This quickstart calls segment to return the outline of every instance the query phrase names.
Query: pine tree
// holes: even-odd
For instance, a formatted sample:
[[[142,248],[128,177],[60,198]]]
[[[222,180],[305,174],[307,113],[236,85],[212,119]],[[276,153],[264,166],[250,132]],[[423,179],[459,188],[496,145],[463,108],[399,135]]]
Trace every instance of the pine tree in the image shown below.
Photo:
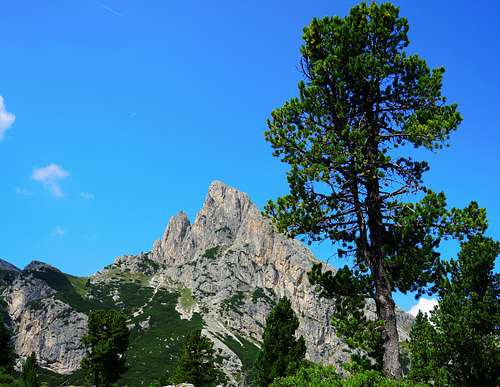
[[[292,375],[299,369],[303,362],[306,350],[304,338],[295,339],[295,332],[299,325],[298,319],[293,310],[290,301],[286,298],[282,298],[272,310],[267,318],[263,336],[263,341],[261,349],[257,357],[254,367],[254,384],[260,387],[266,387],[270,385],[275,378]]]
[[[87,350],[85,357],[82,359],[81,366],[92,384],[99,387],[108,387],[115,383],[126,370],[126,362],[125,353],[128,346],[130,333],[126,324],[127,317],[121,312],[110,310],[105,311],[94,311],[90,313],[88,321],[88,333],[82,338],[82,342]]]
[[[418,148],[436,151],[446,146],[451,133],[456,130],[462,119],[455,104],[448,104],[441,92],[444,68],[431,69],[418,55],[407,53],[409,28],[407,20],[399,16],[399,9],[387,2],[355,5],[346,17],[327,17],[313,20],[304,30],[301,62],[304,79],[298,85],[298,96],[272,112],[265,135],[273,147],[275,156],[290,166],[287,176],[290,194],[268,203],[265,211],[273,220],[278,229],[293,237],[301,235],[310,242],[328,240],[338,247],[338,256],[351,259],[352,269],[339,271],[343,278],[338,278],[330,271],[323,273],[321,264],[315,266],[309,279],[325,297],[338,298],[339,313],[335,321],[336,329],[354,344],[360,344],[373,353],[381,352],[374,356],[387,376],[399,379],[402,375],[393,291],[422,293],[433,292],[433,286],[442,269],[439,251],[440,240],[447,237],[467,238],[486,228],[485,213],[473,202],[463,210],[446,208],[445,194],[431,192],[423,183],[423,175],[429,168],[428,162],[415,160],[407,150]],[[377,322],[363,319],[362,311],[365,297],[371,297],[376,305]],[[349,283],[349,289],[340,288],[339,283]],[[361,302],[348,302],[353,297]]]
[[[215,352],[213,348],[214,343],[207,337],[202,335],[200,328],[186,336],[186,337],[179,353],[179,356],[170,380],[171,383],[191,383],[196,386],[205,387],[214,386],[219,383],[225,383],[226,377],[222,371],[215,366]]]
[[[3,368],[7,373],[11,373],[13,371],[16,357],[12,340],[12,335],[10,330],[4,322],[3,317],[0,312],[0,367]]]
[[[439,307],[431,312],[430,321],[420,313],[417,317],[416,324],[412,327],[410,344],[411,362],[410,377],[417,381],[432,382],[438,386],[454,385],[467,386],[489,386],[499,382],[500,350],[499,346],[500,340],[500,274],[494,272],[495,257],[500,253],[500,244],[483,236],[477,236],[463,243],[457,260],[452,260],[449,264],[450,276],[443,276],[439,286]]]
[[[442,337],[438,336],[436,331],[430,322],[427,315],[419,312],[411,329],[409,346],[410,354],[410,379],[417,381],[425,382],[432,381],[438,385],[446,385],[448,381],[448,375],[445,369],[442,367],[445,363],[440,350],[443,343],[439,342]]]
[[[38,367],[35,353],[33,352],[24,362],[22,366],[22,371],[21,378],[23,382],[24,387],[40,387],[41,384],[38,375]]]
[[[200,387],[204,387],[215,386],[216,384],[225,382],[225,375],[215,365],[215,352],[213,348],[213,342],[208,338],[202,335],[199,329],[187,335],[179,354],[175,368],[169,381],[174,384],[183,383],[190,383]]]

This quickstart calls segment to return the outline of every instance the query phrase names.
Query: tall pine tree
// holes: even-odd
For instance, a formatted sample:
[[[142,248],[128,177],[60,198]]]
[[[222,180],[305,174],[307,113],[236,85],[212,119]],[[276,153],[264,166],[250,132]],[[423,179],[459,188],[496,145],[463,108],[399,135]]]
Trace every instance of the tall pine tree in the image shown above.
[[[91,384],[100,387],[108,387],[115,383],[126,370],[126,362],[125,353],[128,347],[130,333],[126,323],[127,317],[121,312],[110,310],[104,311],[95,311],[91,312],[88,320],[88,333],[81,339],[87,351],[85,356],[81,362],[82,368],[87,375]]]
[[[344,308],[335,321],[337,330],[342,332],[354,344],[361,344],[371,352],[380,352],[381,367],[387,376],[401,378],[401,372],[394,292],[416,291],[420,294],[430,291],[442,268],[438,248],[442,239],[447,237],[466,238],[485,229],[485,212],[473,203],[463,210],[446,210],[445,194],[432,192],[423,185],[423,175],[429,168],[427,162],[414,160],[407,150],[418,148],[436,151],[446,145],[451,133],[456,130],[462,119],[455,104],[448,104],[441,92],[444,68],[431,69],[418,55],[407,53],[409,28],[407,20],[399,16],[399,9],[391,4],[373,2],[356,5],[346,17],[327,17],[313,20],[304,30],[301,52],[304,81],[299,82],[298,96],[272,112],[265,135],[274,150],[274,155],[291,166],[287,176],[290,193],[267,205],[266,213],[272,217],[278,229],[292,236],[303,235],[311,242],[329,240],[338,247],[338,256],[352,258],[352,269],[339,270],[340,279],[330,272],[323,273],[320,264],[314,268],[309,280],[327,297],[356,298],[361,302],[338,304]],[[371,297],[375,302],[377,318],[376,327],[361,315],[364,297]],[[339,283],[348,283],[353,293],[348,294]],[[380,340],[369,333],[377,330]],[[412,196],[417,202],[407,202]]]
[[[302,365],[306,351],[305,342],[303,338],[295,339],[295,332],[299,325],[298,319],[293,310],[290,301],[286,298],[282,298],[272,310],[267,318],[263,336],[262,346],[255,363],[253,379],[255,384],[260,387],[266,387],[270,385],[275,378],[294,374]]]
[[[449,277],[444,275],[439,285],[439,307],[430,313],[430,321],[420,313],[412,329],[410,345],[411,359],[410,377],[417,381],[432,382],[439,386],[451,385],[458,386],[486,386],[498,384],[500,375],[500,274],[494,272],[495,259],[500,252],[500,244],[484,236],[477,236],[463,243],[457,260],[452,260],[449,264]]]

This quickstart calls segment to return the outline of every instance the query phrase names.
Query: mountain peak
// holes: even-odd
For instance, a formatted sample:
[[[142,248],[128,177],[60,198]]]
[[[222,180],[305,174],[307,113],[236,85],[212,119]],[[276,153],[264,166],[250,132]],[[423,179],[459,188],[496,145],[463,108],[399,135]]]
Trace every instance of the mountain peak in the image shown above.
[[[47,270],[60,272],[60,270],[51,265],[48,264],[37,260],[33,260],[22,270],[27,271],[47,271]]]
[[[255,213],[259,211],[247,194],[220,181],[213,181],[209,187],[208,192],[203,207],[197,216],[195,224],[203,223],[208,218],[213,218],[233,224],[233,226],[238,226],[249,212]]]
[[[213,189],[216,190],[228,188],[230,188],[235,189],[224,182],[220,180],[213,180],[209,186],[209,191]]]
[[[13,271],[18,272],[21,270],[12,264],[4,260],[0,259],[0,270],[9,271]]]
[[[233,187],[228,185],[221,181],[216,180],[211,183],[208,190],[207,197],[205,202],[209,199],[213,199],[216,203],[221,204],[227,202],[232,203],[233,199],[237,198],[245,202],[252,202],[247,194]]]

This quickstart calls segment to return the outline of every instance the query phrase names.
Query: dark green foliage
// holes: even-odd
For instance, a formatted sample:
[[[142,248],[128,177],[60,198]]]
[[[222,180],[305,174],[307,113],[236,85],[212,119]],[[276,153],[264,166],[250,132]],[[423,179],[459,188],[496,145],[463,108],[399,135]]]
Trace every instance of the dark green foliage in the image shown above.
[[[69,375],[58,374],[47,369],[39,367],[38,374],[43,386],[51,387],[70,386],[85,386],[85,375],[81,368]]]
[[[215,233],[221,233],[221,232],[225,234],[228,239],[232,239],[233,237],[231,229],[227,226],[224,226],[215,230]]]
[[[295,339],[295,332],[299,325],[298,319],[291,307],[290,301],[286,298],[282,298],[272,310],[266,320],[266,324],[263,336],[262,346],[255,363],[253,379],[256,386],[263,387],[269,386],[275,378],[294,374],[300,368],[303,363],[306,350],[304,338]]]
[[[244,304],[244,293],[240,291],[236,291],[232,296],[224,300],[223,305],[222,303],[222,308],[227,311],[230,310],[234,311],[239,314],[242,315],[242,313],[240,309]]]
[[[342,379],[338,374],[333,366],[324,366],[315,364],[311,366],[301,368],[295,375],[275,378],[270,387],[294,387],[303,386],[326,387],[342,387]]]
[[[11,331],[4,322],[3,316],[4,315],[0,314],[0,368],[4,369],[8,373],[12,373],[14,366],[16,357],[12,340],[12,335]]]
[[[341,378],[337,373],[334,367],[318,365],[314,365],[300,369],[295,375],[287,377],[276,378],[271,385],[273,387],[297,387],[301,386],[320,387],[426,387],[426,384],[421,384],[408,380],[398,381],[385,377],[381,372],[373,371],[365,371],[357,373],[346,379]]]
[[[495,259],[500,251],[500,245],[491,239],[481,236],[477,236],[463,243],[457,260],[450,260],[449,265],[450,276],[444,276],[439,284],[439,307],[431,313],[430,321],[420,313],[411,332],[410,350],[411,354],[411,364],[410,375],[413,379],[425,382],[435,381],[436,385],[487,386],[500,382],[500,350],[499,346],[500,340],[500,274],[494,272]]]
[[[65,274],[56,270],[47,269],[43,271],[35,271],[31,274],[35,277],[44,281],[52,288],[57,291],[56,297],[62,301],[72,306],[76,310],[82,312],[89,312],[89,307],[88,303],[78,292]]]
[[[439,386],[448,384],[448,372],[442,367],[443,363],[439,348],[440,344],[434,342],[437,338],[435,329],[431,324],[426,315],[419,312],[410,333],[409,351],[410,349],[410,371],[409,376],[412,380],[423,381],[433,381]]]
[[[216,259],[221,252],[222,250],[222,246],[216,246],[206,250],[202,256],[204,258],[209,259],[207,260],[212,260]]]
[[[15,279],[18,273],[12,270],[4,270],[0,269],[0,294],[3,290],[3,289]]]
[[[155,261],[143,255],[138,263],[138,268],[144,273],[146,273],[151,274],[156,272],[160,269],[160,265]]]
[[[131,319],[136,323],[146,320],[149,315],[149,327],[146,331],[137,327],[131,330],[130,344],[126,355],[128,369],[119,380],[119,386],[136,386],[140,382],[148,383],[159,381],[165,373],[170,375],[175,367],[176,361],[175,357],[180,351],[184,337],[194,330],[202,328],[203,324],[201,316],[195,312],[190,320],[181,320],[179,314],[175,309],[179,295],[174,293],[170,293],[164,290],[159,290],[151,301],[144,309],[144,314]]]
[[[170,382],[175,384],[182,383],[191,383],[198,387],[212,386],[225,381],[224,375],[215,365],[215,353],[213,349],[213,342],[208,338],[201,335],[201,330],[196,330],[187,336],[179,355],[176,366],[170,379]]]
[[[11,372],[7,372],[4,368],[0,367],[0,387],[22,387],[21,383],[13,377],[10,373]]]
[[[418,383],[410,380],[395,380],[387,377],[380,372],[375,371],[371,370],[358,373],[350,377],[344,381],[341,385],[343,387],[428,387],[427,384]]]
[[[259,352],[259,348],[254,344],[243,337],[241,335],[235,334],[238,340],[234,339],[232,336],[226,336],[221,339],[238,357],[241,361],[243,366],[243,371],[248,374],[252,369],[257,358]]]
[[[89,315],[88,326],[88,333],[82,338],[82,342],[87,350],[86,354],[81,363],[82,368],[88,376],[90,382],[95,385],[107,387],[115,383],[126,370],[126,362],[125,353],[128,346],[130,333],[126,324],[126,317],[123,313],[111,310],[105,311],[94,311]]]
[[[153,288],[142,286],[139,284],[131,282],[120,282],[119,284],[105,283],[100,283],[90,286],[88,290],[89,295],[93,296],[94,300],[89,300],[89,306],[91,310],[102,309],[115,309],[118,307],[126,314],[132,310],[141,306],[150,298],[153,292]],[[121,301],[119,305],[113,299],[113,294],[116,289]]]
[[[275,305],[275,301],[268,295],[267,295],[265,290],[259,287],[257,287],[252,293],[252,303],[257,303],[260,299],[270,305]]]
[[[268,203],[265,211],[273,220],[278,229],[292,236],[303,235],[309,242],[331,240],[338,248],[338,256],[352,259],[352,271],[340,271],[337,278],[316,267],[311,280],[326,296],[339,295],[344,298],[335,323],[349,341],[373,354],[381,348],[381,354],[374,357],[380,362],[385,374],[397,378],[401,376],[395,306],[392,296],[393,291],[425,293],[435,291],[435,281],[441,276],[443,269],[438,249],[442,239],[451,237],[461,239],[483,232],[486,227],[485,212],[474,202],[464,209],[447,209],[444,194],[432,192],[423,185],[423,174],[430,168],[425,161],[415,161],[407,151],[413,147],[435,151],[446,145],[450,135],[459,125],[461,117],[455,104],[448,104],[441,92],[444,68],[432,69],[417,55],[407,53],[409,28],[407,20],[399,16],[399,9],[391,4],[360,4],[352,8],[348,16],[314,19],[304,30],[301,52],[304,80],[299,83],[298,97],[291,99],[272,113],[265,136],[274,149],[274,155],[291,166],[287,176],[290,194]],[[375,301],[378,322],[369,322],[359,312],[363,304],[362,297],[371,297]],[[349,284],[349,292],[341,289],[337,284]],[[407,203],[412,197],[419,202]]]
[[[39,387],[41,383],[38,374],[38,366],[35,353],[33,352],[23,363],[21,377],[24,387]]]

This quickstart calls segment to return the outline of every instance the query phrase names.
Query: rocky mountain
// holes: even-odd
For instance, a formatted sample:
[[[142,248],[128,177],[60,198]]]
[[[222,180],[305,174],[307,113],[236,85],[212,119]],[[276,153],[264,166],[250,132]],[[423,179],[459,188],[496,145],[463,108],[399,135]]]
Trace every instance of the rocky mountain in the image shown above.
[[[330,326],[329,321],[333,311],[333,302],[318,298],[308,282],[306,273],[317,260],[301,243],[276,232],[247,195],[220,182],[215,182],[210,185],[205,203],[192,224],[183,211],[171,218],[163,236],[155,242],[150,252],[119,257],[113,263],[91,277],[84,278],[68,275],[49,265],[34,261],[22,271],[0,260],[0,273],[6,273],[2,295],[11,324],[16,333],[15,342],[17,353],[24,358],[34,351],[43,367],[62,376],[57,381],[76,382],[81,378],[78,369],[83,353],[79,340],[85,332],[88,312],[94,309],[118,308],[130,315],[131,344],[127,355],[130,367],[119,385],[146,385],[157,380],[175,364],[175,357],[184,336],[192,329],[199,327],[214,341],[218,360],[233,385],[243,384],[258,350],[267,314],[280,297],[289,297],[300,321],[299,334],[305,337],[308,359],[317,362],[340,364],[348,358],[344,345]],[[401,312],[399,316],[400,337],[406,339],[412,317]]]

